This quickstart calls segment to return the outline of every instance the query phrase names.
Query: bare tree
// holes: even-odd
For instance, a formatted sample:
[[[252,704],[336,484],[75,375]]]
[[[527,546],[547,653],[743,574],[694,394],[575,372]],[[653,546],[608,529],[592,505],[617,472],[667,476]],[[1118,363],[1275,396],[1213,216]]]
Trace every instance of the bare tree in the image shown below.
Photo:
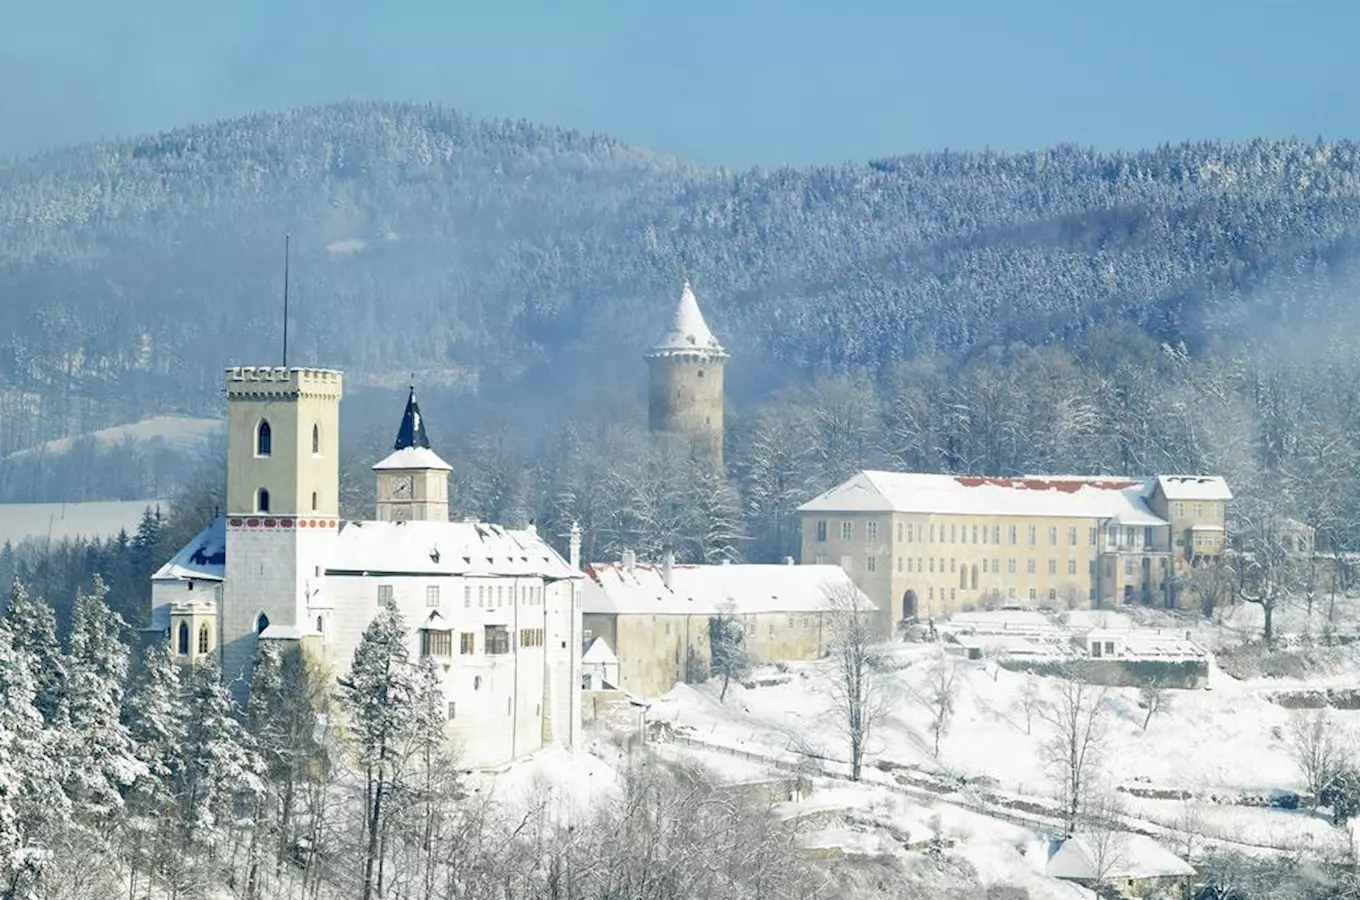
[[[1180,835],[1179,848],[1183,857],[1187,860],[1192,860],[1198,852],[1203,838],[1204,821],[1189,792],[1185,792],[1182,797],[1180,810],[1177,817],[1176,828]]]
[[[1032,672],[1026,672],[1021,690],[1015,703],[1023,713],[1025,718],[1025,735],[1031,735],[1033,718],[1042,705],[1042,701],[1037,678]]]
[[[1126,855],[1126,833],[1122,827],[1123,808],[1117,794],[1109,784],[1098,782],[1091,782],[1080,818],[1081,839],[1086,846],[1092,866],[1092,879],[1098,893],[1115,871],[1128,862]]]
[[[947,732],[954,713],[957,690],[955,665],[947,653],[940,651],[939,655],[930,663],[927,679],[921,699],[931,715],[930,727],[933,739],[933,755],[939,757],[941,739]]]
[[[1287,748],[1303,776],[1307,790],[1312,796],[1315,809],[1320,803],[1322,794],[1345,770],[1350,761],[1345,738],[1339,725],[1326,708],[1312,711],[1297,711],[1292,715],[1286,735]]]
[[[1139,688],[1140,705],[1144,707],[1146,711],[1145,717],[1142,723],[1142,730],[1146,731],[1153,717],[1163,711],[1169,706],[1170,700],[1168,690],[1156,679],[1152,679]]]
[[[750,668],[750,658],[744,643],[745,631],[740,620],[735,616],[735,603],[729,600],[719,605],[716,614],[709,618],[710,670],[723,678],[719,701],[723,702],[732,678],[742,678]]]
[[[831,610],[827,615],[829,643],[828,687],[836,714],[849,744],[851,780],[859,781],[866,743],[884,709],[882,687],[878,681],[878,660],[875,645],[875,610],[862,592],[847,580],[840,583],[828,584],[824,589]]]
[[[1222,558],[1212,558],[1191,568],[1184,580],[1187,589],[1196,599],[1205,618],[1212,618],[1215,611],[1233,596],[1235,576],[1231,567]]]
[[[1042,759],[1059,785],[1059,794],[1063,807],[1064,827],[1069,835],[1076,829],[1083,811],[1089,784],[1096,774],[1102,754],[1104,731],[1102,715],[1106,690],[1080,681],[1073,672],[1059,679],[1056,699],[1038,709],[1039,714],[1049,725],[1051,731],[1040,747]]]
[[[1291,559],[1282,534],[1280,519],[1267,511],[1245,516],[1248,525],[1242,534],[1242,551],[1239,568],[1237,593],[1240,600],[1261,607],[1263,614],[1263,638],[1268,647],[1274,644],[1274,614],[1286,597],[1291,577]]]

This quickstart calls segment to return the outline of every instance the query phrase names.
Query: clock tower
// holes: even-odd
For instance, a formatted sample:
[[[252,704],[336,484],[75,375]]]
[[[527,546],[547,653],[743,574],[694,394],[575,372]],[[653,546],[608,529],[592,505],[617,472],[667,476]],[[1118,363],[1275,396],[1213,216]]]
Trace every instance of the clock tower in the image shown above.
[[[377,520],[382,521],[448,521],[448,475],[452,468],[431,449],[424,421],[419,409],[412,385],[392,453],[372,468],[377,474]]]

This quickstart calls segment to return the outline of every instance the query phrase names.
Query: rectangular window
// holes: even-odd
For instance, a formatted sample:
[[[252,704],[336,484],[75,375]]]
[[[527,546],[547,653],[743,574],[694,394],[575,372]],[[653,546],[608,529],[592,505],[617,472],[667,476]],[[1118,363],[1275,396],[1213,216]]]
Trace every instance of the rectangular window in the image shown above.
[[[440,605],[440,586],[436,585],[428,585],[426,589],[426,602],[427,608],[438,608]]]
[[[949,597],[951,604],[956,600],[956,588],[950,588],[950,592]]]
[[[983,574],[988,574],[988,559],[983,559],[981,565],[981,570]]]
[[[903,542],[904,538],[904,527],[903,523],[899,522],[896,527],[896,539],[898,543]]]
[[[974,525],[972,527],[972,543],[977,544],[978,542],[978,526]]]
[[[928,600],[933,601],[934,597],[934,588],[929,586],[928,591]]]
[[[1154,547],[1154,529],[1150,526],[1146,526],[1144,529],[1144,547],[1150,549]]]
[[[1089,545],[1095,547],[1098,542],[1098,528],[1094,526],[1089,529]]]
[[[1007,593],[1009,599],[1014,600],[1016,597],[1016,590],[1014,586],[1010,586]]]
[[[876,558],[874,554],[866,555],[866,572],[876,572]]]
[[[1058,542],[1058,528],[1055,526],[1049,526],[1049,541],[1051,546],[1056,546]]]
[[[1055,575],[1057,571],[1057,560],[1051,557],[1048,561],[1048,574]]]
[[[1068,563],[1068,575],[1077,575],[1077,560],[1074,558],[1069,558]]]
[[[815,524],[815,540],[819,542],[825,542],[827,539],[827,520],[817,520]]]
[[[498,608],[504,605],[504,585],[497,585],[495,590],[496,596],[496,605]]]
[[[471,602],[471,587],[466,585],[464,586],[464,602],[465,608],[470,608]]]
[[[1026,568],[1027,574],[1034,575],[1036,569],[1035,560],[1029,558],[1026,562]]]
[[[475,633],[469,632],[462,632],[460,635],[460,653],[463,655],[469,655],[475,653]]]
[[[814,558],[814,563],[818,565],[826,564],[827,558],[826,553],[817,553]]]
[[[1055,588],[1049,588],[1048,593],[1048,600],[1052,602],[1056,601],[1057,597],[1057,592]]]
[[[1069,544],[1072,546],[1076,546],[1078,542],[1078,531],[1076,526],[1070,526],[1068,530]]]
[[[850,573],[852,570],[852,557],[844,554],[840,559],[840,566],[846,573]]]
[[[387,584],[381,584],[377,586],[377,599],[380,607],[391,609],[395,606],[393,585]]]
[[[452,655],[452,633],[448,631],[421,630],[421,656],[448,657]]]
[[[957,543],[957,526],[951,523],[950,528],[950,543]]]
[[[1030,587],[1028,590],[1028,600],[1033,601],[1037,599],[1037,595],[1036,588]]]
[[[841,522],[841,540],[849,540],[853,538],[854,525],[852,521],[847,520]]]
[[[1000,573],[1000,560],[997,558],[993,558],[992,563],[991,571],[994,573]]]
[[[932,544],[936,542],[936,526],[932,523],[929,528],[929,540]]]
[[[953,574],[956,570],[956,561],[954,558],[950,558],[949,563],[949,572]]]
[[[871,520],[865,523],[866,540],[873,541],[878,539],[878,522],[874,520]]]
[[[981,543],[985,544],[989,543],[989,529],[985,524],[981,528]]]
[[[1000,527],[1001,526],[997,525],[993,527],[992,543],[996,544],[1000,544],[1001,541],[1000,536]]]
[[[1104,646],[1106,655],[1111,656],[1115,654],[1115,646],[1113,642],[1105,642]]]
[[[485,595],[486,589],[486,585],[479,585],[477,589],[479,608],[485,608],[486,599]]]
[[[913,566],[913,561],[911,558],[907,558],[906,563],[906,571],[911,574],[914,571]]]
[[[510,636],[506,626],[500,625],[487,625],[484,630],[484,642],[485,652],[489,655],[504,655],[510,653]]]
[[[543,646],[544,640],[544,634],[543,629],[539,628],[531,628],[520,630],[520,647],[539,647]]]
[[[1011,545],[1016,545],[1018,538],[1018,530],[1016,525],[1010,525],[1008,531],[1008,543]]]
[[[1173,516],[1180,517],[1184,516],[1184,506],[1183,502],[1175,502],[1173,505]]]
[[[1125,559],[1125,575],[1132,576],[1134,569],[1134,565],[1132,557]]]
[[[1201,503],[1194,503],[1192,506],[1192,513],[1193,517],[1198,518],[1202,517],[1203,513],[1203,507]]]
[[[1033,547],[1037,542],[1037,528],[1033,525],[1028,525],[1027,532],[1028,544]]]
[[[929,570],[931,574],[935,572],[935,558],[930,558],[929,563]]]
[[[1014,558],[1009,558],[1007,562],[1007,572],[1010,574],[1015,574],[1017,570],[1017,560]]]

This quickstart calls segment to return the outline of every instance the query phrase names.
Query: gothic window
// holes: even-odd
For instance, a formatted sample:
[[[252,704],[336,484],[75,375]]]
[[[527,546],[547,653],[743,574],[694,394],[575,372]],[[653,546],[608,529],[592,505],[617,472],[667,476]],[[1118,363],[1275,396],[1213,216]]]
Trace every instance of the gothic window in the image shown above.
[[[256,442],[256,456],[266,457],[270,456],[272,451],[272,434],[270,426],[267,420],[261,420],[257,427]]]
[[[257,493],[257,512],[266,513],[270,511],[270,495],[268,490],[264,488],[260,488]]]
[[[185,623],[181,623],[178,628],[177,639],[177,650],[180,655],[187,655],[190,651],[190,635],[189,626]]]
[[[320,446],[319,425],[314,424],[312,431],[312,451],[313,455],[320,455]]]
[[[210,633],[208,625],[205,623],[200,626],[198,637],[198,654],[208,654],[210,647]]]
[[[261,612],[257,617],[256,624],[256,634],[262,634],[269,626],[269,619],[265,613]]]

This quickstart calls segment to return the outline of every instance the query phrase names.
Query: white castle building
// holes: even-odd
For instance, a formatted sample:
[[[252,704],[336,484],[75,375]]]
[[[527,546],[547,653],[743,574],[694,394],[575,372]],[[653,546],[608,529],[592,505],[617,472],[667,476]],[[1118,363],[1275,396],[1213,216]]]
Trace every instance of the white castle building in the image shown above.
[[[581,572],[530,529],[517,530],[486,523],[448,521],[447,465],[432,449],[412,388],[392,454],[376,464],[377,507],[373,521],[342,521],[339,516],[338,440],[342,374],[327,369],[238,367],[227,370],[228,430],[227,513],[209,524],[153,576],[151,630],[169,642],[172,654],[188,662],[211,653],[219,658],[225,679],[243,696],[259,641],[276,640],[297,644],[337,676],[347,669],[364,630],[382,607],[396,607],[410,626],[411,657],[432,656],[443,669],[449,733],[467,767],[494,767],[552,743],[574,744],[581,730]]]

